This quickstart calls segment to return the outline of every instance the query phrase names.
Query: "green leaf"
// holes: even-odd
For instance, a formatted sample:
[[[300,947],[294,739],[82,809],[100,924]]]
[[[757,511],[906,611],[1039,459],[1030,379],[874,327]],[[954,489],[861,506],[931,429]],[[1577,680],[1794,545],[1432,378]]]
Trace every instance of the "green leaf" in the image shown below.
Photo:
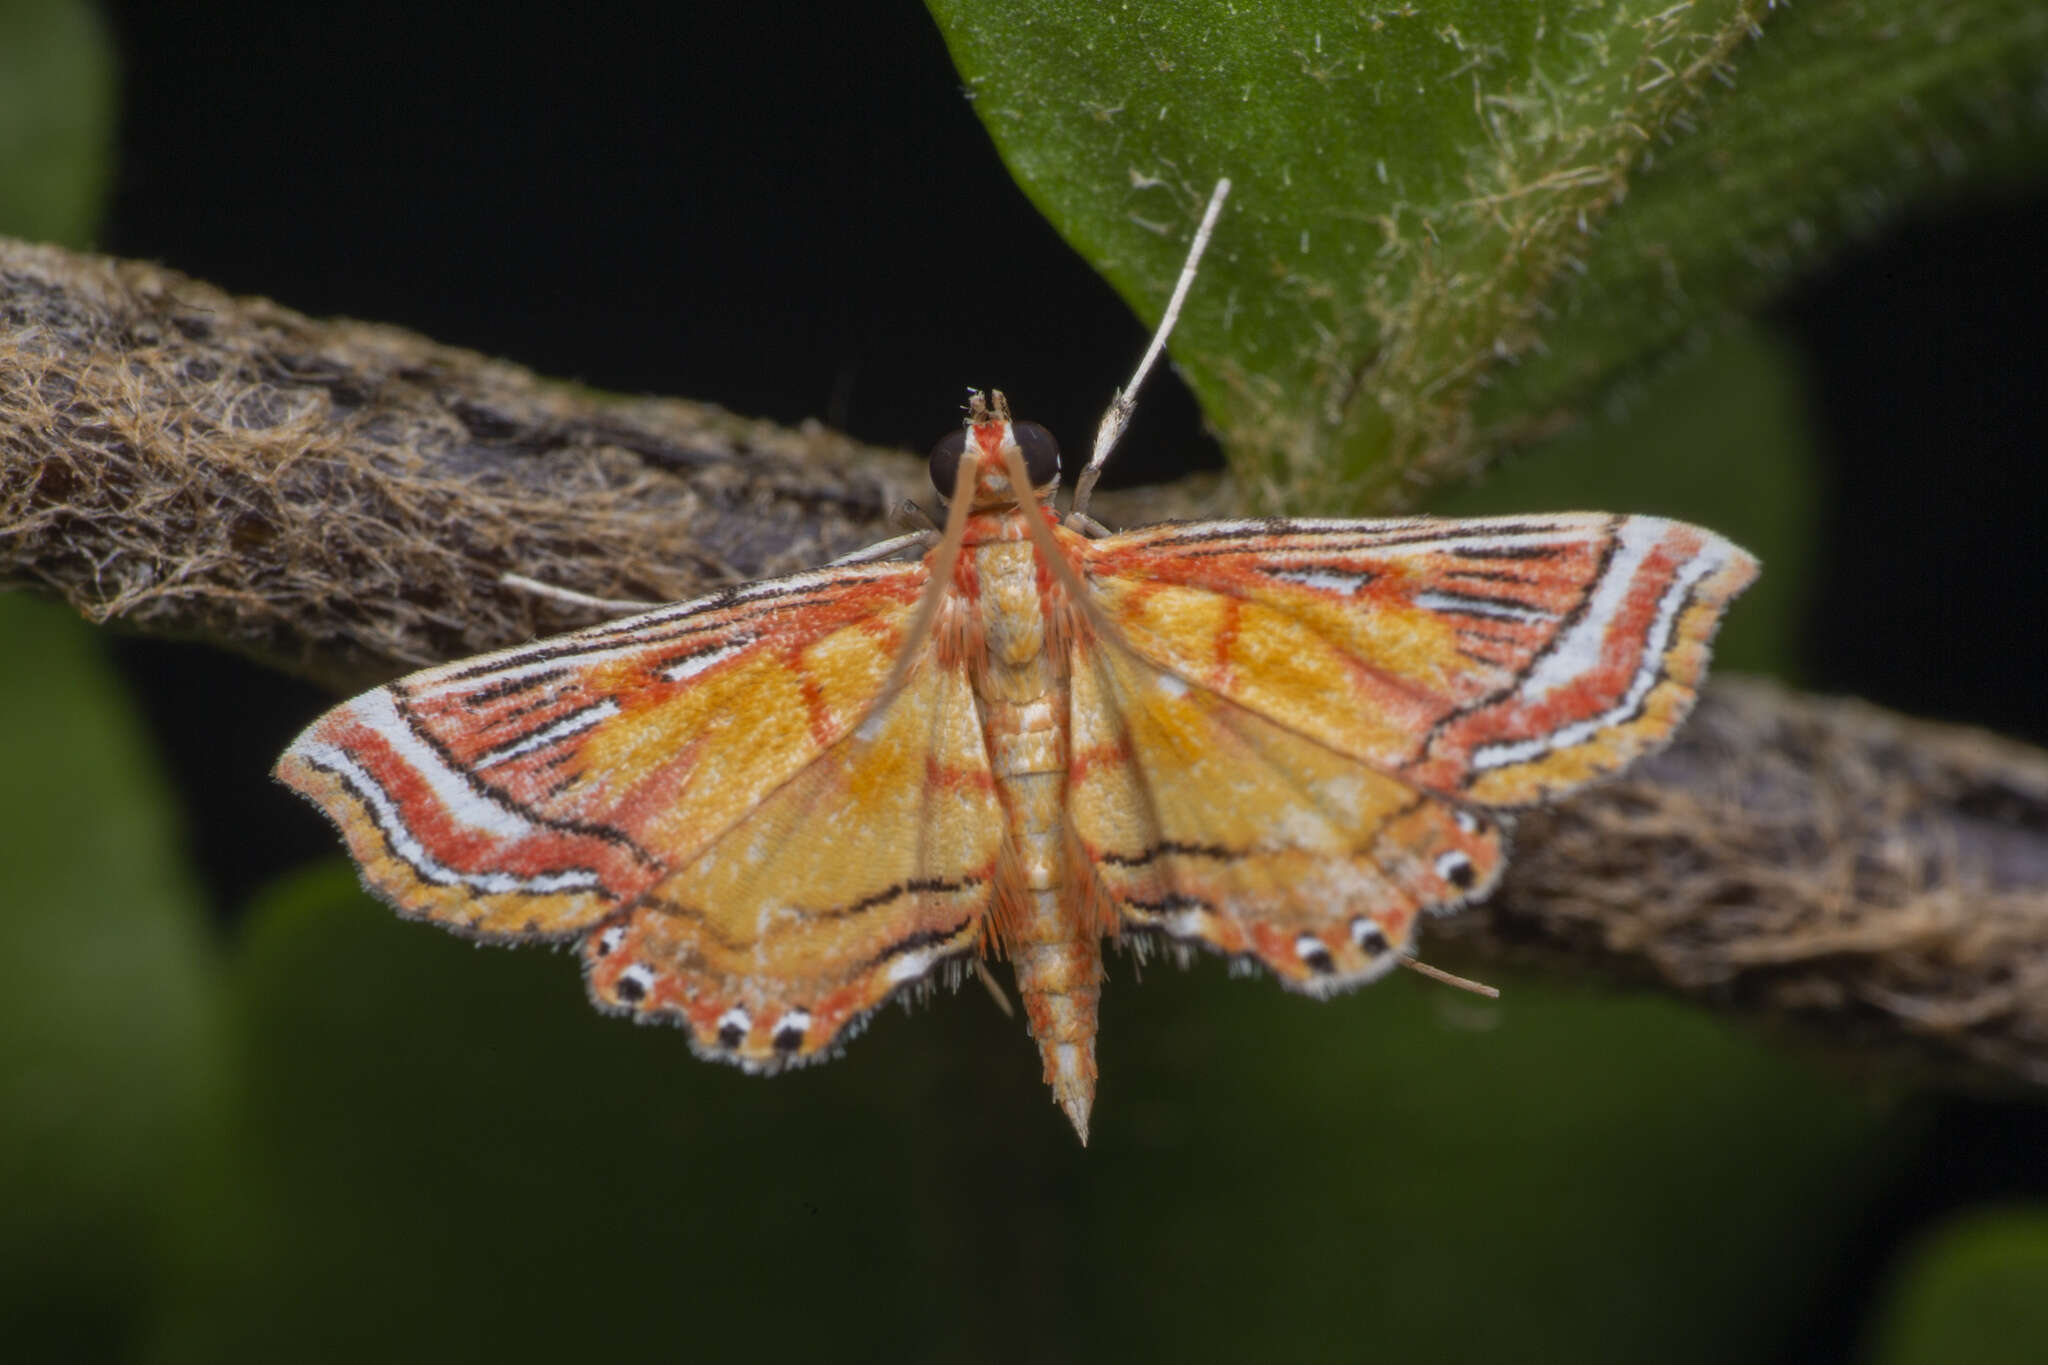
[[[2040,1360],[2048,1343],[2048,1216],[2035,1209],[2011,1209],[1975,1215],[1948,1227],[1905,1268],[1897,1295],[1879,1326],[1875,1359],[1882,1365],[2017,1365]]]
[[[114,65],[111,46],[95,8],[83,0],[12,0],[0,6],[0,234],[83,247],[91,243],[111,177],[114,131]]]
[[[2048,53],[2048,20],[2026,0],[1840,0],[1774,7],[1755,0],[1357,6],[1326,0],[1111,6],[1020,0],[930,0],[982,119],[1021,185],[1052,221],[1142,312],[1157,315],[1178,266],[1187,230],[1215,177],[1230,175],[1237,189],[1173,349],[1256,502],[1337,510],[1393,501],[1517,437],[1695,324],[1752,300],[1800,264],[1928,192],[2012,175],[2039,164],[2048,136],[2028,94]]]
[[[1947,4],[1802,3],[1774,12],[1765,38],[1739,53],[1727,86],[1636,173],[1628,199],[1585,247],[1583,267],[1557,295],[1543,350],[1507,372],[1478,405],[1479,421],[1508,428],[1596,384],[1649,350],[1671,344],[1726,310],[1747,308],[1852,240],[1867,236],[1917,202],[1967,190],[1989,191],[2040,173],[2048,156],[2048,123],[2038,97],[2041,68],[2048,60],[2048,9],[2033,0]]]
[[[114,1344],[133,1326],[164,1220],[164,1198],[197,1152],[218,1099],[211,965],[201,905],[179,852],[168,792],[93,631],[58,607],[11,595],[0,602],[0,810],[6,888],[0,897],[0,1152],[0,1335],[13,1342],[43,1334],[69,1358]]]

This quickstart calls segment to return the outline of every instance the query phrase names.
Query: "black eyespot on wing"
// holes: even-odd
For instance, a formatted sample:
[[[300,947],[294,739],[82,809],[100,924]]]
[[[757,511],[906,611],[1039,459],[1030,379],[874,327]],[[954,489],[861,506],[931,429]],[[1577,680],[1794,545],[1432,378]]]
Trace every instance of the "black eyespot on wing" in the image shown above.
[[[1034,488],[1042,487],[1058,478],[1061,471],[1060,450],[1057,440],[1050,431],[1038,424],[1026,421],[1014,421],[1011,426],[1012,435],[1023,457],[1027,473]]]
[[[950,432],[934,445],[929,458],[929,476],[934,487],[941,497],[950,500],[954,494],[960,463],[966,447],[968,433],[963,427]]]

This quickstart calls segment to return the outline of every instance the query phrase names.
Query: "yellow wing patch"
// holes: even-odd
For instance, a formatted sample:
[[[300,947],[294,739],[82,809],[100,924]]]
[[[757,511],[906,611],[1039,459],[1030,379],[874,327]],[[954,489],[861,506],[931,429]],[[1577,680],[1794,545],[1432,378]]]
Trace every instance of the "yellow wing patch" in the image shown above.
[[[589,987],[599,1005],[685,1024],[699,1052],[757,1070],[771,1070],[824,1055],[891,993],[926,978],[937,965],[980,948],[986,926],[1005,830],[971,687],[962,671],[926,657],[870,733],[849,733],[686,864],[651,888],[634,907],[584,941]]]
[[[555,938],[579,932],[619,912],[796,776],[860,721],[891,667],[908,614],[927,578],[923,564],[876,564],[768,581],[525,647],[427,670],[336,707],[299,737],[278,763],[277,776],[316,802],[340,827],[370,886],[404,912],[494,939]]]
[[[1362,983],[1385,971],[1410,940],[1420,913],[1452,907],[1489,891],[1503,862],[1502,831],[1496,819],[1424,792],[1111,645],[1077,663],[1070,692],[1074,742],[1068,813],[1097,879],[1128,927],[1258,960],[1294,988],[1320,994]]]

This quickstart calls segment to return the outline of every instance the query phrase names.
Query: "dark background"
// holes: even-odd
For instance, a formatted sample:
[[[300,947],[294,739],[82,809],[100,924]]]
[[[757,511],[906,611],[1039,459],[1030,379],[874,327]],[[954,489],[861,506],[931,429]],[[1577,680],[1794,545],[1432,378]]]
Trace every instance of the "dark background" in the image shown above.
[[[1143,344],[1144,331],[1110,290],[1046,226],[1003,172],[921,7],[907,3],[792,8],[610,5],[559,15],[386,4],[327,6],[107,4],[122,59],[119,181],[100,245],[305,311],[382,320],[607,389],[685,395],[789,423],[817,416],[872,442],[921,448],[951,425],[966,386],[1000,384],[1021,410],[1079,444]],[[2041,679],[2048,670],[2048,482],[2040,473],[2043,204],[1972,204],[1903,224],[1780,300],[1769,316],[1803,354],[1827,481],[1820,575],[1802,662],[1807,685],[2048,740]],[[262,882],[334,848],[327,826],[264,780],[272,756],[330,698],[201,648],[127,639],[117,652],[188,804],[187,828],[217,909],[229,919]],[[1870,1221],[1861,1260],[1803,1338],[1814,1359],[1841,1356],[1890,1251],[1945,1212],[1982,1201],[2048,1194],[2048,1125],[2037,1108],[1952,1101],[1931,1107],[1925,1144]],[[1184,388],[1161,374],[1119,459],[1125,482],[1220,463]]]

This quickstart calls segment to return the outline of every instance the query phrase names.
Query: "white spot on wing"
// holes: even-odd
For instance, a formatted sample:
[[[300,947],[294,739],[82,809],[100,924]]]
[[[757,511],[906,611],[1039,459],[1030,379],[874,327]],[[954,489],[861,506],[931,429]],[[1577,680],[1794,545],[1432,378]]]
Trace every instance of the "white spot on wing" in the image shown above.
[[[1428,610],[1525,623],[1555,620],[1552,613],[1501,599],[1425,590],[1414,595],[1414,603]]]
[[[1188,684],[1178,677],[1170,673],[1162,671],[1155,674],[1155,685],[1160,692],[1177,699],[1185,696],[1189,690]]]
[[[698,675],[751,646],[755,641],[750,637],[690,656],[663,670],[661,676],[670,681],[682,681]]]
[[[936,956],[929,948],[903,954],[892,962],[887,974],[890,985],[898,985],[919,979],[931,968]]]
[[[619,713],[620,707],[610,698],[580,709],[552,724],[508,745],[491,751],[479,757],[477,764],[478,768],[491,766],[554,744],[560,740],[589,729]]]
[[[1355,595],[1376,577],[1370,573],[1318,567],[1314,568],[1274,569],[1266,571],[1268,577],[1300,584],[1312,589],[1346,595]]]

